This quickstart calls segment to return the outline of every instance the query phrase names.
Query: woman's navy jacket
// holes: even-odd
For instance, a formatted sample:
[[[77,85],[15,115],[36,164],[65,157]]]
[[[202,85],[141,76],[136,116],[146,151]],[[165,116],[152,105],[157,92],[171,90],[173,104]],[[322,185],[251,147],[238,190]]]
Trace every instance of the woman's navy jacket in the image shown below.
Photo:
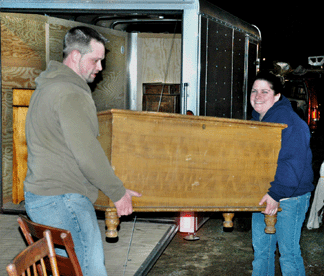
[[[310,146],[310,133],[308,125],[294,111],[289,101],[286,97],[282,96],[281,99],[270,108],[262,119],[262,122],[268,122],[288,124],[288,127],[282,130],[282,141],[277,164],[277,168],[274,181],[272,182],[268,193],[274,200],[279,201],[280,199],[294,197],[306,194],[314,190],[313,180],[314,176],[312,166],[312,154]],[[251,120],[259,121],[259,113],[253,110],[252,115],[253,119]]]

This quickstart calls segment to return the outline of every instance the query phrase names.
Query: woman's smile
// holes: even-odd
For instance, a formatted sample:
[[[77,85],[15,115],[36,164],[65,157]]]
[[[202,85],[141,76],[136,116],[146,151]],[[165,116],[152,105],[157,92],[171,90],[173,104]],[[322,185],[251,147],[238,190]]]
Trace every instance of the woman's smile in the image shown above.
[[[274,94],[274,90],[271,89],[270,83],[264,80],[256,80],[253,85],[251,93],[250,100],[252,106],[255,110],[257,112],[260,114],[260,120],[263,118],[266,113],[274,104],[274,103],[278,101],[280,97],[280,93],[276,95]]]

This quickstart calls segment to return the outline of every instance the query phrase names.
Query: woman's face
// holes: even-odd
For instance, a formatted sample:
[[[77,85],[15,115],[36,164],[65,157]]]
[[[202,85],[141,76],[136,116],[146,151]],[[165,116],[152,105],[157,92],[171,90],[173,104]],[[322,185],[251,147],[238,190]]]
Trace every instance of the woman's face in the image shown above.
[[[259,113],[260,115],[260,120],[261,120],[269,109],[278,101],[280,97],[280,93],[276,95],[275,94],[274,90],[272,90],[270,83],[264,80],[256,80],[253,85],[251,93],[250,100],[251,104],[255,111]]]

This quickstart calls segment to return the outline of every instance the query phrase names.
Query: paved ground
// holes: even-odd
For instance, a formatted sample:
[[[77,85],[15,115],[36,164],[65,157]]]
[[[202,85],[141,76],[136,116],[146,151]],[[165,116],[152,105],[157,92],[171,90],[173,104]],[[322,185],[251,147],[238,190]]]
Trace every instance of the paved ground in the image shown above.
[[[201,239],[197,241],[187,241],[182,238],[186,235],[178,232],[152,269],[148,275],[151,276],[193,276],[224,275],[229,276],[233,275],[238,276],[251,275],[252,269],[253,253],[251,237],[251,230],[249,230],[249,216],[247,213],[245,217],[240,219],[236,218],[234,228],[232,232],[224,232],[222,225],[222,219],[218,214],[206,222],[200,229],[197,234]],[[308,230],[305,226],[302,231],[301,246],[305,264],[307,276],[315,275],[314,276],[324,275],[324,226],[320,228],[315,230]],[[281,274],[277,257],[276,264],[276,276],[282,275]]]

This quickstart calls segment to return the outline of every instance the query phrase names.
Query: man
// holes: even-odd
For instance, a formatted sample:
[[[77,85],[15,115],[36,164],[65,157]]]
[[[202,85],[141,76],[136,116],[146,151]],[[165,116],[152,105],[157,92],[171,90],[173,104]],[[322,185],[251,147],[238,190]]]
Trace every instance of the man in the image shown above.
[[[46,71],[42,72],[36,80],[36,89],[32,96],[26,120],[26,137],[28,149],[28,172],[24,183],[25,191],[25,205],[28,216],[34,221],[38,223],[70,230],[73,238],[77,255],[84,275],[107,275],[104,263],[104,257],[102,240],[93,204],[96,200],[98,195],[98,189],[102,190],[115,204],[119,216],[132,214],[131,196],[141,196],[139,193],[125,189],[121,181],[115,174],[97,138],[99,132],[96,108],[88,84],[94,81],[96,74],[102,70],[102,61],[105,57],[105,44],[107,40],[96,31],[90,28],[81,26],[73,28],[64,37],[63,63],[51,61]]]

